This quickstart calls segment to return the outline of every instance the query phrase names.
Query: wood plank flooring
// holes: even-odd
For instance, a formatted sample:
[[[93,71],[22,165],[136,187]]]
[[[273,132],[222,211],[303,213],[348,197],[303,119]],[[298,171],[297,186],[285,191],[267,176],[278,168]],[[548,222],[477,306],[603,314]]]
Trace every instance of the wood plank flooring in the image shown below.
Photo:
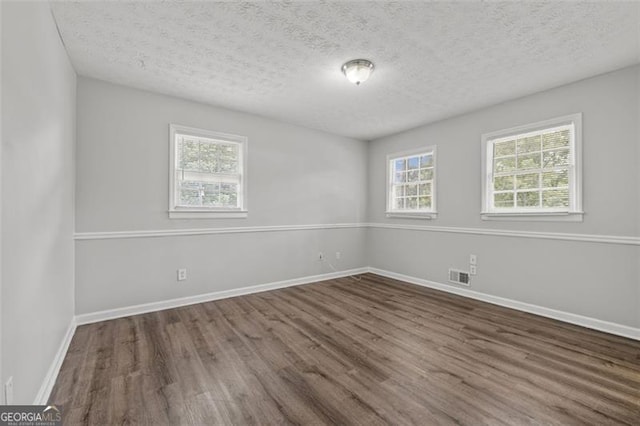
[[[78,327],[49,402],[63,407],[65,425],[112,425],[131,424],[167,425],[332,424],[347,425],[416,424],[517,425],[640,424],[640,342],[615,336],[370,274],[340,279],[135,316]]]

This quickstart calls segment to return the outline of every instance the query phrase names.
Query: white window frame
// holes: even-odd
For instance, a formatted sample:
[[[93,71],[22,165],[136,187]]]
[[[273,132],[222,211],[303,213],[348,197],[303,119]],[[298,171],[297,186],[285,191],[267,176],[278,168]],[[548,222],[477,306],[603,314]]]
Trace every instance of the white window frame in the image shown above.
[[[175,124],[169,124],[169,131],[170,135],[169,176],[169,217],[173,219],[222,218],[246,218],[248,215],[247,204],[247,192],[248,186],[247,169],[248,139],[244,136],[223,133]],[[176,205],[177,184],[175,176],[176,174],[176,135],[185,135],[216,140],[227,144],[231,143],[239,145],[239,157],[238,161],[241,178],[238,193],[239,207],[235,208],[211,207],[194,207],[180,206]]]
[[[437,150],[435,145],[394,153],[387,155],[386,160],[386,217],[391,218],[422,219],[428,220],[437,218]],[[433,161],[433,173],[431,195],[432,201],[430,210],[393,210],[391,196],[393,183],[392,162],[398,159],[423,155],[428,155],[432,155]]]
[[[582,199],[582,113],[578,113],[484,134],[481,136],[482,150],[482,197],[481,216],[483,220],[539,221],[571,221],[578,222],[583,220]],[[574,128],[570,140],[569,191],[569,208],[501,209],[492,208],[493,190],[493,144],[505,140],[512,139],[514,135],[525,136],[542,131],[565,126],[570,126]]]

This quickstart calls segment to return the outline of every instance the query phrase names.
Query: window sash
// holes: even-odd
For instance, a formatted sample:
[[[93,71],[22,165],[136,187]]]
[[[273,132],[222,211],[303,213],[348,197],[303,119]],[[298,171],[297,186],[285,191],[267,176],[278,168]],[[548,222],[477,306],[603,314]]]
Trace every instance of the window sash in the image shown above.
[[[240,169],[241,152],[242,148],[238,143],[194,136],[177,132],[175,132],[175,181],[174,204],[176,208],[193,208],[218,209],[239,209],[241,201],[242,173],[205,172],[206,171],[181,168],[179,163],[182,157],[178,153],[184,150],[183,144],[186,140],[200,144],[210,144],[218,146],[232,146],[237,149],[237,154],[234,159],[236,171]],[[200,205],[189,205],[182,202],[182,194],[185,189],[181,186],[184,182],[217,183],[231,183],[236,184],[236,190],[235,195],[236,201],[235,206],[217,205],[204,205],[202,200],[206,197],[202,192],[200,195]],[[202,160],[199,152],[198,159],[199,164]]]
[[[528,129],[517,131],[508,131],[496,137],[482,137],[485,144],[485,160],[483,165],[486,174],[484,183],[483,200],[483,213],[549,213],[556,212],[567,213],[576,212],[579,207],[579,186],[577,165],[578,155],[577,136],[579,121],[579,114],[523,127]],[[546,148],[541,144],[539,150],[517,153],[517,140],[559,132],[569,130],[569,144],[565,146],[558,146]],[[568,190],[568,207],[543,207],[543,194],[544,190]],[[543,167],[544,152],[568,150],[568,164]],[[569,184],[555,187],[543,186],[542,173],[561,172],[566,170]],[[517,194],[524,192],[539,192],[538,206],[517,206]],[[540,167],[525,169],[518,169],[518,158],[524,155],[532,156],[536,154],[540,155]],[[531,188],[517,188],[517,175],[538,174],[538,186]],[[495,156],[495,145],[512,141],[516,143],[516,150],[514,154]],[[513,194],[513,207],[495,207],[495,194]],[[513,189],[494,190],[494,182],[497,177],[513,177]],[[511,159],[515,160],[515,169],[506,171],[495,171],[495,160]],[[562,124],[557,123],[564,120]]]
[[[201,212],[205,213],[228,212],[232,214],[243,212],[246,216],[246,166],[245,159],[247,142],[245,137],[220,133],[171,124],[170,129],[171,155],[171,184],[169,212],[179,212],[196,213]],[[199,164],[196,167],[181,167],[181,162],[184,158],[183,143],[199,143],[197,154],[190,153],[190,162]],[[211,144],[219,146],[233,147],[233,152],[215,151],[204,151],[206,156],[202,157],[202,144]],[[182,200],[186,193],[193,197],[192,201],[199,197],[201,201],[191,204]],[[230,192],[222,189],[223,184],[233,184],[236,188]],[[193,183],[193,189],[185,188],[184,183]],[[201,161],[210,161],[209,167],[203,167]],[[232,201],[231,205],[223,203],[227,196]],[[225,166],[225,160],[233,163],[233,167]],[[209,185],[217,185],[217,191]],[[200,191],[197,196],[194,191]]]
[[[436,161],[435,148],[429,148],[424,150],[414,151],[410,153],[391,155],[387,158],[388,163],[387,176],[388,181],[387,192],[387,213],[435,213],[436,209],[435,202]],[[420,194],[420,185],[430,185],[430,190],[428,194]],[[413,159],[417,159],[418,163],[418,168],[409,169],[408,162]],[[402,170],[398,170],[395,164],[399,161],[405,161],[405,168]],[[431,179],[423,179],[421,172],[426,170],[430,171]],[[431,157],[429,165],[425,165],[421,164],[421,157]],[[395,180],[398,173],[405,174],[406,180],[399,182]],[[411,172],[417,172],[417,179],[413,180],[408,180],[408,174]],[[417,193],[409,195],[406,193],[408,187],[415,187]],[[430,207],[420,207],[421,200],[430,202]],[[416,208],[411,208],[407,207],[407,203],[415,200]],[[400,195],[400,188],[404,189],[404,195]]]

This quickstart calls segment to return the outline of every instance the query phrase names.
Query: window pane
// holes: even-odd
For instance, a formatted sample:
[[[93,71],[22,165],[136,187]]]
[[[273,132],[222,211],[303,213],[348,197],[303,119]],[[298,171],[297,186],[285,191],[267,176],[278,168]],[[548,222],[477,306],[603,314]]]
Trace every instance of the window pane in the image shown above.
[[[180,205],[189,206],[201,206],[201,201],[200,194],[199,190],[184,190],[184,189],[180,191]]]
[[[396,172],[395,175],[394,179],[394,183],[401,183],[406,182],[406,172]]]
[[[494,194],[494,206],[497,208],[506,208],[513,207],[514,203],[514,193],[510,192],[508,193],[504,193]]]
[[[406,195],[409,196],[414,196],[418,195],[418,185],[414,184],[410,184],[406,186]]]
[[[420,180],[424,181],[433,179],[433,169],[431,168],[427,168],[425,169],[421,169],[420,172]]]
[[[404,204],[405,198],[396,198],[395,200],[394,198],[393,209],[396,210],[401,210],[405,208],[405,202]]]
[[[515,157],[510,157],[512,158],[506,158],[498,159],[494,160],[494,172],[498,173],[503,172],[513,171],[514,170],[516,165],[516,161]]]
[[[564,187],[568,186],[569,182],[568,170],[562,170],[556,171],[546,172],[542,173],[542,187],[551,188]]]
[[[209,143],[200,143],[200,160],[198,168],[199,171],[209,173],[214,173],[218,171],[217,159],[218,155],[217,150],[217,146],[213,144]]]
[[[514,177],[512,176],[500,176],[494,178],[494,190],[512,190],[514,186]]]
[[[536,153],[532,154],[524,154],[519,156],[517,162],[517,167],[519,170],[534,169],[540,168],[541,162],[540,153]]]
[[[180,182],[179,195],[180,205],[191,206],[198,206],[202,205],[201,192],[202,194],[201,185],[199,182],[188,181]]]
[[[237,195],[238,185],[233,183],[222,183],[220,187],[220,205],[226,207],[237,207]]]
[[[431,154],[427,155],[424,155],[420,157],[420,166],[423,167],[432,167],[433,165],[433,155]]]
[[[431,197],[429,196],[421,196],[423,197],[419,197],[419,208],[422,209],[430,209],[431,207]]]
[[[393,188],[393,196],[396,197],[405,196],[405,187],[402,185],[394,185]]]
[[[406,160],[402,159],[398,160],[395,160],[395,170],[398,171],[402,171],[406,170]]]
[[[559,149],[561,150],[547,151],[543,152],[543,160],[544,168],[548,168],[552,167],[569,165],[569,149]]]
[[[226,173],[237,173],[238,169],[238,153],[239,147],[236,145],[232,145],[222,144],[217,147],[219,158],[218,157],[219,165],[219,172]]]
[[[412,157],[407,160],[408,168],[410,170],[414,170],[419,168],[419,157]]]
[[[507,141],[494,144],[494,157],[498,157],[510,155],[514,155],[516,150],[516,144],[515,139],[511,141]]]
[[[543,149],[547,149],[563,147],[568,147],[570,140],[570,134],[568,129],[563,131],[548,133],[542,136],[543,144]]]
[[[525,153],[540,151],[541,149],[541,135],[536,135],[522,139],[518,139],[517,144],[517,150],[518,154]]]
[[[539,178],[541,176],[537,173],[532,174],[528,174],[518,175],[516,178],[516,189],[531,189],[539,187]]]
[[[407,172],[407,181],[410,182],[417,182],[419,179],[419,171],[417,170],[412,170]]]
[[[177,146],[178,168],[180,169],[192,171],[199,171],[199,143],[193,140],[184,139],[182,136],[176,136],[178,141]]]
[[[212,184],[207,184],[203,185],[203,205],[208,207],[218,205],[219,201],[220,184],[216,183]]]
[[[406,203],[406,208],[409,209],[417,209],[418,203],[418,197],[408,197]]]
[[[543,207],[569,207],[569,194],[568,189],[551,190],[547,190],[542,192],[543,202]]]
[[[419,187],[419,195],[423,196],[424,195],[431,195],[431,183],[428,183],[424,184],[420,184]]]
[[[517,193],[517,199],[516,199],[518,207],[540,207],[540,201],[539,197],[540,195],[539,191],[528,191],[526,192],[521,192]]]

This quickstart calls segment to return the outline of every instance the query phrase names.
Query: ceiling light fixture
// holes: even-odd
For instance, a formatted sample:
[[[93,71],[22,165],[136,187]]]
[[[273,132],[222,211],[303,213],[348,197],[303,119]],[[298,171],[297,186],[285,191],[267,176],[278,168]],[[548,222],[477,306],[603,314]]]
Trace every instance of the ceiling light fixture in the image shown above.
[[[364,59],[357,59],[346,62],[342,67],[342,71],[346,77],[349,81],[358,85],[367,80],[370,76],[374,69],[374,65],[371,61]]]

